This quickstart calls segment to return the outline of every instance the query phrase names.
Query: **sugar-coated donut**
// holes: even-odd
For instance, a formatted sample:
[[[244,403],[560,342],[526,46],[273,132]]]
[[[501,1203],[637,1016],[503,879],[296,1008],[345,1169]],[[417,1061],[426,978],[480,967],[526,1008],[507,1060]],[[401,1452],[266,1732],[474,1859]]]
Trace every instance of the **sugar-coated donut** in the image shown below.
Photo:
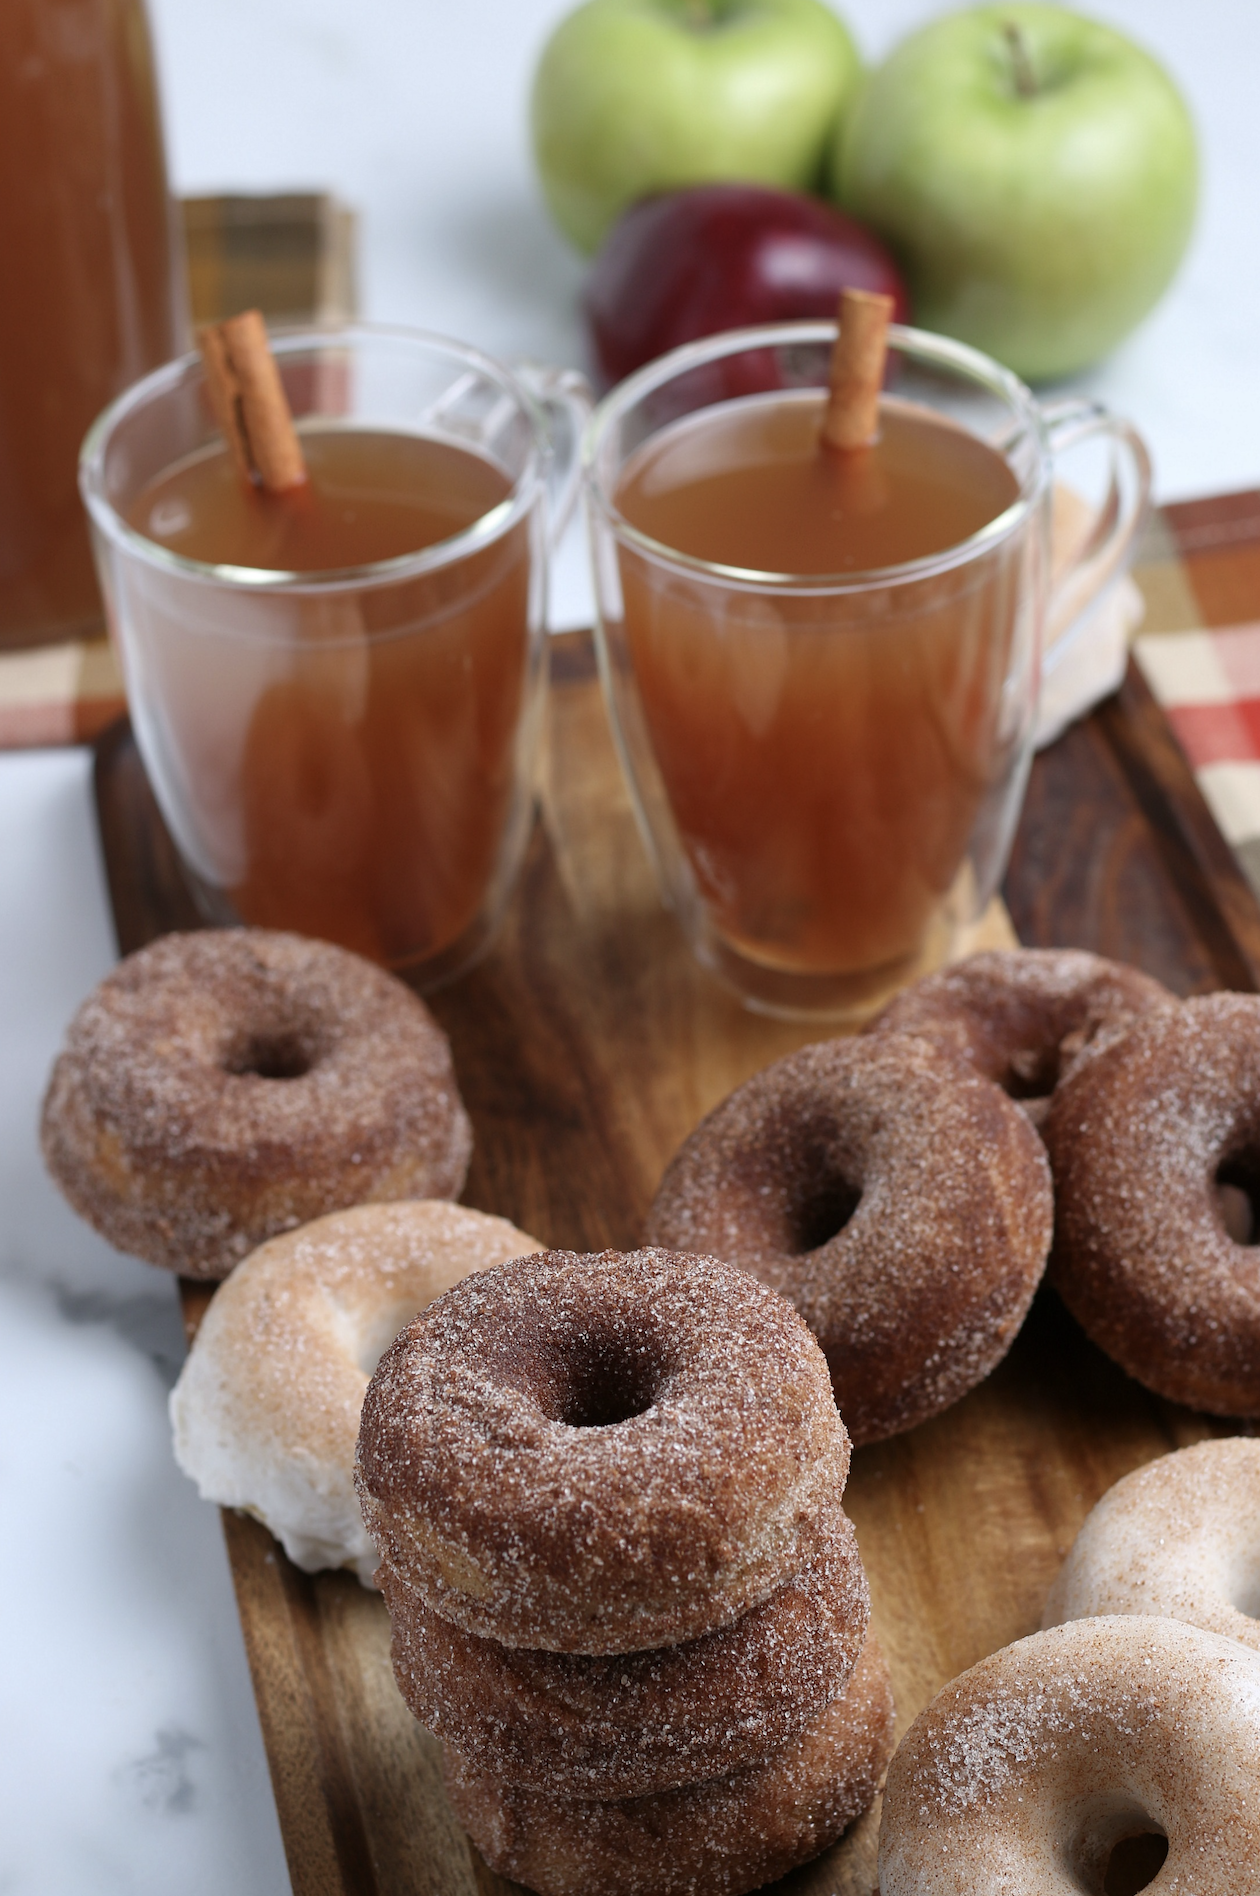
[[[1115,1865],[1142,1835],[1167,1838],[1167,1860],[1154,1888],[1203,1896],[1256,1896],[1260,1889],[1260,1655],[1231,1640],[1167,1619],[1112,1617],[1079,1621],[1031,1636],[990,1656],[946,1686],[909,1729],[889,1767],[879,1846],[879,1896],[1012,1896],[1012,1892],[1073,1896],[1114,1888]]]
[[[648,1242],[727,1258],[787,1295],[802,1313],[827,1355],[838,1405],[854,1442],[870,1442],[910,1428],[962,1396],[997,1364],[1017,1333],[1044,1267],[1052,1230],[1051,1186],[1044,1151],[1028,1120],[995,1084],[919,1039],[886,1034],[818,1043],[771,1065],[719,1105],[682,1146],[662,1180],[647,1223]]]
[[[468,1278],[406,1328],[381,1360],[364,1401],[356,1475],[366,1524],[385,1561],[439,1613],[465,1630],[513,1646],[595,1654],[636,1651],[698,1637],[730,1623],[806,1564],[821,1538],[823,1510],[843,1491],[850,1449],[818,1347],[790,1305],[740,1272],[711,1259],[647,1252],[585,1256],[553,1251]]]
[[[915,983],[893,999],[865,1031],[909,1033],[926,1039],[963,1059],[1025,1105],[1036,1124],[1043,1117],[1050,1093],[1102,1031],[1109,1033],[1152,1011],[1176,1004],[1176,997],[1159,982],[1139,970],[1084,951],[1019,949],[982,952]]]
[[[1049,1594],[1042,1626],[1107,1614],[1145,1614],[1173,1618],[1240,1641],[1260,1651],[1260,1439],[1212,1439],[1155,1460],[1120,1480],[1104,1495],[1087,1518]]]
[[[510,1648],[465,1633],[433,1612],[386,1568],[382,1576],[392,1624],[394,1673],[403,1697],[419,1721],[454,1746],[472,1769],[564,1798],[623,1798],[655,1793],[732,1772],[761,1761],[799,1734],[844,1692],[866,1635],[870,1601],[854,1534],[837,1499],[824,1526],[822,1548],[815,1562],[729,1626],[706,1637],[650,1651],[597,1658]]]
[[[349,1204],[407,1198],[454,1198],[462,1187],[471,1150],[471,1130],[457,1090],[448,1044],[423,1004],[401,981],[343,948],[257,928],[170,934],[121,962],[78,1010],[54,1068],[43,1110],[42,1145],[49,1170],[75,1209],[116,1247],[190,1277],[219,1278],[265,1239]]]
[[[1083,1064],[1056,1092],[1043,1131],[1055,1177],[1056,1233],[1049,1278],[1089,1336],[1133,1377],[1168,1399],[1227,1416],[1260,1415],[1260,1248],[1236,1241],[1227,1228],[1220,1187],[1229,1185],[1246,1204],[1260,1178],[1260,997],[1219,992],[1149,1016]]]
[[[503,1220],[443,1201],[402,1201],[335,1212],[261,1246],[236,1269],[211,1302],[170,1400],[176,1459],[206,1500],[254,1513],[282,1543],[289,1558],[306,1571],[345,1566],[369,1583],[378,1558],[363,1525],[353,1484],[354,1454],[364,1391],[381,1352],[416,1313],[468,1273],[540,1248],[536,1241]]]
[[[730,1896],[760,1887],[827,1848],[872,1803],[892,1748],[893,1706],[888,1670],[873,1634],[869,1636],[846,1693],[804,1732],[766,1762],[743,1771],[654,1796],[621,1801],[568,1801],[503,1782],[478,1771],[447,1746],[444,1773],[452,1808],[493,1870],[547,1896]]]

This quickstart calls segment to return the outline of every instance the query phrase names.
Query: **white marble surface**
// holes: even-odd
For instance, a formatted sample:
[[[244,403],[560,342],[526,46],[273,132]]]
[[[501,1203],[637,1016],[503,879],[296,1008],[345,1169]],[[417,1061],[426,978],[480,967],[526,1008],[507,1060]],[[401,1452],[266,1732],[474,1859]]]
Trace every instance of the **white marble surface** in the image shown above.
[[[0,1502],[8,1557],[0,1564],[0,1682],[6,1768],[0,1774],[0,1890],[8,1896],[272,1895],[288,1886],[216,1516],[173,1470],[164,1397],[181,1346],[172,1285],[157,1272],[112,1254],[67,1212],[41,1174],[34,1129],[46,1072],[69,1013],[114,957],[81,753],[0,757]],[[530,180],[522,110],[530,64],[563,0],[217,0],[155,0],[175,179],[180,190],[330,186],[362,209],[364,312],[459,334],[498,353],[580,363],[579,264],[548,227]],[[1254,209],[1260,130],[1253,94],[1260,42],[1256,0],[1110,0],[1095,11],[1145,39],[1179,75],[1199,120],[1205,155],[1205,198],[1193,253],[1165,304],[1089,385],[1137,421],[1154,445],[1162,496],[1260,484],[1260,224]],[[846,11],[871,56],[936,7],[921,0],[853,0]],[[573,550],[565,581],[569,616],[580,617],[582,575]]]
[[[110,1250],[67,1209],[43,1174],[36,1141],[39,1099],[70,1011],[116,959],[89,799],[89,755],[79,750],[0,756],[0,1501],[0,1730],[0,1889],[8,1896],[255,1896],[288,1884],[217,1515],[200,1502],[171,1459],[165,1399],[184,1352],[173,1279]]]

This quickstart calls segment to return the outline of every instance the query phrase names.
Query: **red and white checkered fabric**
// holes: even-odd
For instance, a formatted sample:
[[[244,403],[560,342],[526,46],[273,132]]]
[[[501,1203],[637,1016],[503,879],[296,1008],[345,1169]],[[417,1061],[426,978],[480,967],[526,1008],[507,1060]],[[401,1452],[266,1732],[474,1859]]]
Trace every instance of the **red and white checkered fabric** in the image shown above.
[[[1250,623],[1142,637],[1137,640],[1134,654],[1155,697],[1165,711],[1219,828],[1238,856],[1250,881],[1260,892],[1260,621]]]

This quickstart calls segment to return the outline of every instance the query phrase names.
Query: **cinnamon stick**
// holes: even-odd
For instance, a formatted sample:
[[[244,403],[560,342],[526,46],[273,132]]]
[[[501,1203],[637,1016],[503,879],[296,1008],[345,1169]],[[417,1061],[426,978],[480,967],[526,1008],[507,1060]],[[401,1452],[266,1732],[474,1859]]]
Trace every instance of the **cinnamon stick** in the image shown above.
[[[304,486],[307,476],[303,454],[261,314],[256,308],[200,330],[197,340],[206,373],[208,391],[216,417],[242,477],[275,494]]]
[[[895,305],[891,296],[859,290],[845,290],[840,298],[839,329],[830,365],[830,390],[820,435],[825,446],[845,452],[870,445],[878,432],[878,406],[882,387],[887,346],[887,329]]]

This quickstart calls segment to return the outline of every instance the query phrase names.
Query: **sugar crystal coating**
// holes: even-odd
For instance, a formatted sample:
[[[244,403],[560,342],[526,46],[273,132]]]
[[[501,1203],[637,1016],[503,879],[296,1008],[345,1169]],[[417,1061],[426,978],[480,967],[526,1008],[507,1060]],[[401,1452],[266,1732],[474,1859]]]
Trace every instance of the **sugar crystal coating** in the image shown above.
[[[471,1130],[456,1087],[448,1043],[421,1002],[397,979],[346,950],[297,936],[254,928],[167,935],[120,963],[86,1000],[72,1022],[45,1096],[41,1133],[47,1167],[75,1209],[117,1247],[188,1276],[221,1278],[259,1242],[354,1202],[457,1196],[471,1153]]]
[[[1235,1642],[1168,1620],[1141,1616],[1081,1620],[1026,1638],[990,1656],[946,1686],[909,1729],[889,1768],[880,1835],[880,1896],[1009,1896],[1013,1890],[1067,1896],[1103,1888],[1112,1849],[1120,1838],[1151,1831],[1168,1837],[1168,1857],[1157,1887],[1205,1896],[1256,1896],[1260,1889],[1260,1655]]]
[[[386,1562],[440,1614],[469,1632],[514,1646],[596,1654],[644,1650],[713,1632],[762,1600],[803,1564],[827,1504],[842,1493],[850,1452],[821,1354],[807,1329],[786,1301],[729,1266],[710,1259],[650,1250],[631,1254],[545,1253],[466,1278],[407,1327],[379,1363],[364,1401],[356,1476],[366,1523]]]
[[[789,1296],[818,1337],[830,1366],[837,1401],[854,1442],[871,1442],[907,1429],[954,1401],[988,1374],[1009,1348],[1032,1299],[1048,1254],[1053,1220],[1049,1171],[1038,1135],[998,1086],[920,1040],[892,1033],[818,1043],[778,1061],[731,1094],[688,1139],[667,1170],[648,1218],[648,1240],[726,1258]]]
[[[347,1208],[271,1240],[248,1256],[215,1294],[170,1400],[176,1458],[207,1500],[253,1512],[282,1542],[291,1560],[308,1571],[350,1565],[369,1583],[378,1559],[364,1528],[353,1485],[353,1464],[361,1408],[371,1369],[403,1324],[464,1274],[542,1247],[507,1222],[446,1201],[407,1201]]]
[[[818,1557],[728,1627],[696,1640],[644,1652],[594,1657],[508,1648],[463,1632],[435,1613],[387,1568],[384,1588],[392,1620],[394,1674],[404,1697],[419,1720],[445,1739],[478,1771],[565,1798],[622,1798],[659,1792],[757,1764],[795,1737],[844,1691],[865,1638],[869,1614],[868,1594],[854,1534],[837,1500],[825,1516]]]
[[[1127,1372],[1164,1397],[1223,1416],[1260,1416],[1260,1248],[1236,1242],[1226,1230],[1216,1184],[1236,1167],[1240,1185],[1260,1175],[1260,996],[1218,992],[1147,1017],[1084,1064],[1056,1093],[1043,1131],[1056,1180],[1056,1234],[1049,1278],[1089,1336]]]
[[[1148,1463],[1120,1480],[1102,1497],[1085,1522],[1051,1590],[1043,1616],[1043,1626],[1100,1615],[1147,1614],[1176,1619],[1237,1640],[1260,1650],[1260,1440],[1239,1437],[1205,1441]]]
[[[869,1635],[846,1692],[801,1734],[762,1763],[748,1769],[653,1796],[602,1802],[560,1799],[480,1773],[448,1746],[445,1776],[452,1807],[492,1869],[546,1896],[734,1896],[762,1886],[827,1848],[872,1802],[892,1748],[893,1706],[888,1670],[873,1633]]]
[[[1044,1115],[1049,1094],[1099,1036],[1113,1034],[1144,1014],[1176,1004],[1176,997],[1153,978],[1132,967],[1077,949],[1019,949],[982,952],[913,984],[890,1002],[865,1031],[907,1033],[927,1040],[960,1058],[1020,1100],[1037,1124]]]

